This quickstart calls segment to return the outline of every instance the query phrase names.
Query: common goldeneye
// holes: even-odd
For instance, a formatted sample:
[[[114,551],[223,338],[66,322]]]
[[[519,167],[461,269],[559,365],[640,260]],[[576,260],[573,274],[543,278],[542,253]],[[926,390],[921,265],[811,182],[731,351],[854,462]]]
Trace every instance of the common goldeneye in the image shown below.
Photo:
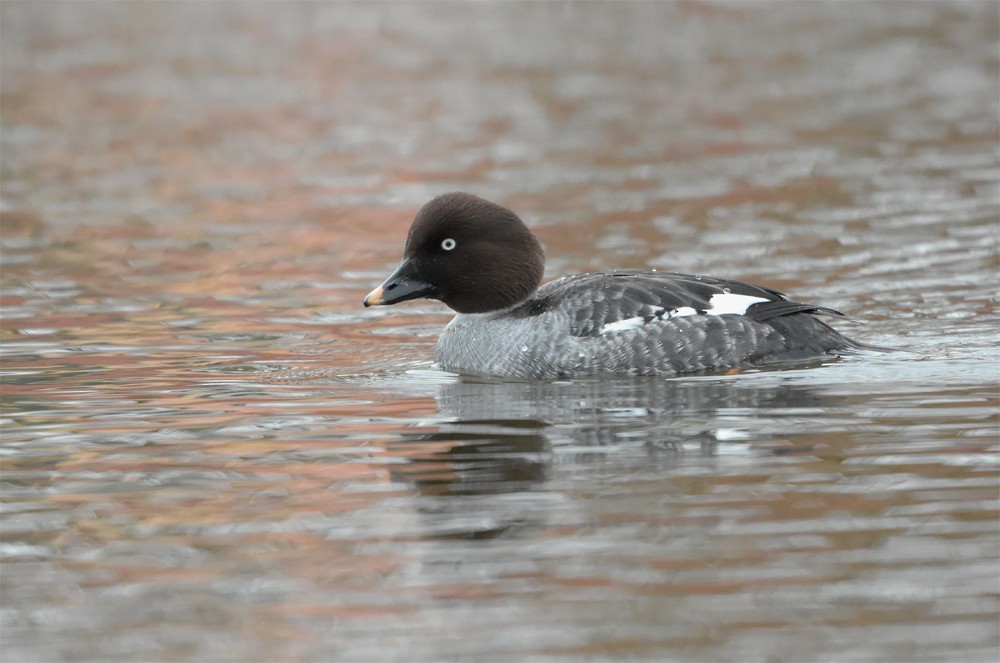
[[[604,375],[666,375],[722,370],[843,353],[862,347],[815,317],[816,313],[843,317],[834,309],[791,301],[781,293],[768,288],[716,278],[646,270],[627,270],[566,276],[540,287],[544,265],[543,247],[516,214],[502,206],[470,194],[457,192],[435,197],[418,212],[408,232],[402,263],[384,282],[365,297],[364,306],[389,305],[418,298],[438,299],[458,313],[441,334],[434,354],[440,368],[457,373],[539,380]]]

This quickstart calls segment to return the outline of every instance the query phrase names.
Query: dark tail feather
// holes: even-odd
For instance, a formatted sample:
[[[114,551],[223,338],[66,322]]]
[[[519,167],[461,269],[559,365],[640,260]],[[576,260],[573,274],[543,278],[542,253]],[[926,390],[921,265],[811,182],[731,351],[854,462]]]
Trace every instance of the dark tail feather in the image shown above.
[[[745,315],[756,321],[765,322],[781,317],[798,313],[807,313],[847,318],[842,313],[831,308],[801,303],[785,300],[778,300],[754,304],[747,309]]]
[[[805,305],[792,302],[775,302],[759,305],[765,309],[763,319],[754,315],[750,316],[759,321],[765,321],[784,335],[792,347],[798,347],[823,353],[850,353],[866,351],[881,352],[895,352],[899,349],[866,344],[847,337],[816,316],[817,314],[835,316],[846,320],[850,320],[838,311],[824,307]]]

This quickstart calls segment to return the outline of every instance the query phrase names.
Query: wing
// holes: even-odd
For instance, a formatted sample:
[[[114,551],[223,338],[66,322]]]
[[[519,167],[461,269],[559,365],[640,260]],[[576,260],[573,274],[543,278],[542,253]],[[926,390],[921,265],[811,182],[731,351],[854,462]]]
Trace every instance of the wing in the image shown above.
[[[637,270],[606,273],[583,274],[563,278],[545,285],[520,309],[524,315],[535,315],[549,311],[558,312],[568,319],[570,333],[575,336],[590,337],[641,327],[648,324],[677,317],[701,315],[742,315],[761,323],[796,313],[842,314],[828,308],[794,302],[778,291],[745,283],[703,276]]]

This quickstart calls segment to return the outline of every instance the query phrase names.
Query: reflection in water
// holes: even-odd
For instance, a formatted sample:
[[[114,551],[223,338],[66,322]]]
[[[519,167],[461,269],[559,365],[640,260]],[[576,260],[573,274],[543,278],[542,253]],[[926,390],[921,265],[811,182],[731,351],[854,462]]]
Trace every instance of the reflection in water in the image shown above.
[[[716,421],[718,414],[731,410],[758,411],[765,408],[811,408],[824,406],[824,399],[812,393],[808,386],[784,380],[751,381],[722,378],[693,378],[674,380],[636,378],[625,379],[562,382],[510,383],[467,380],[444,385],[436,397],[442,414],[464,422],[487,421],[522,422],[528,420],[555,426],[572,424],[571,428],[555,428],[551,433],[556,439],[568,435],[573,443],[583,446],[613,444],[617,433],[628,431],[654,430],[667,437],[660,442],[684,441],[692,431],[666,425],[673,421],[689,421],[695,417]],[[700,433],[725,437],[728,431],[707,427]],[[680,436],[675,440],[670,440],[671,433]]]
[[[553,461],[552,446],[576,446],[575,455],[587,455],[587,447],[611,446],[674,419],[700,413],[713,417],[717,409],[762,406],[758,390],[736,387],[735,383],[689,382],[649,379],[553,383],[514,383],[466,378],[442,384],[435,396],[442,419],[436,426],[440,431],[429,434],[405,434],[402,441],[392,444],[393,453],[405,455],[413,465],[394,468],[393,475],[416,483],[423,494],[471,494],[515,492],[530,489],[546,478],[545,466]],[[690,442],[693,438],[718,439],[715,429],[696,432],[675,431],[675,438],[657,439],[657,445],[664,448],[674,442]],[[795,391],[779,387],[778,392]]]
[[[546,476],[547,445],[543,436],[536,434],[506,434],[453,430],[447,425],[444,432],[419,435],[404,435],[401,441],[392,445],[394,453],[404,453],[410,465],[392,468],[390,472],[395,479],[412,482],[419,488],[422,495],[455,495],[496,494],[529,490],[543,482]]]
[[[672,379],[650,378],[557,382],[509,382],[479,378],[449,380],[439,385],[435,396],[440,414],[433,433],[404,433],[387,447],[389,454],[405,462],[389,466],[392,479],[413,484],[424,497],[527,494],[518,500],[440,500],[424,502],[418,510],[424,517],[422,526],[425,536],[483,538],[549,526],[549,512],[541,495],[554,464],[594,464],[611,458],[614,464],[633,463],[669,472],[678,453],[695,453],[711,458],[725,444],[729,453],[748,454],[754,420],[787,412],[821,412],[838,408],[841,398],[821,395],[809,386],[785,378],[765,379],[701,378]],[[797,447],[788,445],[768,450],[775,453],[808,452],[809,442]],[[525,509],[535,496],[540,503]]]
[[[394,480],[413,484],[425,498],[463,496],[457,500],[424,499],[416,509],[421,521],[420,530],[424,538],[491,538],[511,533],[512,528],[539,527],[544,523],[524,510],[525,501],[531,501],[532,491],[541,488],[547,477],[550,458],[543,436],[529,433],[519,434],[456,431],[419,435],[403,435],[402,440],[390,446],[390,453],[405,455],[406,464],[391,466],[390,473]],[[495,500],[491,496],[521,492],[528,494],[524,500]],[[486,501],[475,501],[472,496],[487,496]]]

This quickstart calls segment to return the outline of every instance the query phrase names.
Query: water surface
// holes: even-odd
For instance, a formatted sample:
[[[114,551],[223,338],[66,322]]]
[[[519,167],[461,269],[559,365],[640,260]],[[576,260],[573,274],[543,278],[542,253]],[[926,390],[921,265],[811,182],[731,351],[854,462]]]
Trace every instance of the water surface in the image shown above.
[[[998,8],[994,3],[611,4],[7,3],[2,11],[3,519],[2,645],[4,661],[492,661],[647,660],[994,661],[999,651],[998,419]],[[610,267],[667,269],[750,280],[847,312],[842,330],[860,340],[903,350],[739,375],[533,383],[461,378],[432,368],[433,344],[449,313],[433,301],[364,310],[359,302],[396,264],[412,213],[431,195],[455,189],[472,191],[516,208],[547,246],[549,276]]]

